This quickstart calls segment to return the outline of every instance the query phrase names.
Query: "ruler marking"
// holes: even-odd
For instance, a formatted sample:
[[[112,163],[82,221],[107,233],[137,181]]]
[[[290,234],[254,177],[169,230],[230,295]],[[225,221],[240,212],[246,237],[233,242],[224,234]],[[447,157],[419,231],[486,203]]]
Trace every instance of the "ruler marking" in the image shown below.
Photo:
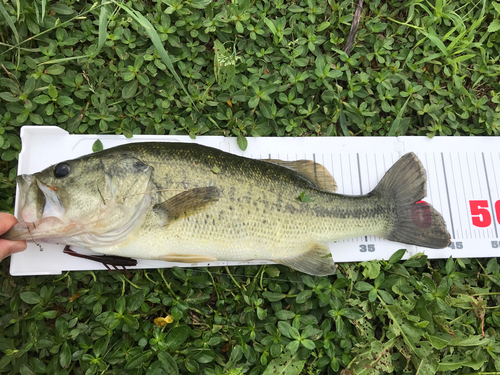
[[[360,166],[359,153],[356,154],[357,158],[358,173],[360,189],[360,194],[363,195],[362,181],[361,178],[361,171]]]
[[[436,158],[436,153],[432,153],[434,164],[435,181],[436,181],[437,192],[433,192],[436,198],[435,206],[438,207],[438,212],[443,212],[443,208],[444,209],[441,197],[441,192],[440,181],[438,173],[438,170]]]
[[[496,172],[496,170],[493,166],[493,173],[495,182],[495,186],[497,194],[498,196],[498,182]],[[490,153],[491,165],[494,166],[495,166],[495,163],[493,159],[493,155],[494,154]]]
[[[470,178],[470,184],[473,198],[475,196],[474,191],[474,185],[472,181],[471,171],[470,168],[469,159],[469,155],[470,154],[466,153],[466,157],[468,170],[469,180]]]
[[[491,194],[488,175],[486,165],[484,154],[484,152],[481,153],[482,157],[483,163],[486,180],[487,187],[491,210],[492,218],[494,226],[495,233],[495,237],[498,238],[497,222],[496,221],[495,211],[491,195]]]
[[[454,169],[454,165],[452,157],[450,152],[450,163],[453,181],[455,192],[456,208],[457,206],[458,216],[459,218],[463,218],[460,211],[460,207],[457,189],[457,182],[455,176]],[[462,223],[463,222],[459,221],[460,225],[461,238],[465,237],[463,231],[462,227]],[[458,154],[457,152],[457,156],[458,158]]]
[[[459,156],[459,168],[461,177],[462,185],[462,189],[464,194],[464,198],[466,201],[467,196],[466,196],[464,179],[463,174],[462,166],[461,162],[460,153]],[[472,235],[471,220],[467,220],[469,228],[469,234],[470,234],[472,238]],[[466,213],[466,217],[467,215],[467,208],[465,209]],[[468,238],[467,234],[466,236],[466,238]],[[466,204],[467,206],[467,201]],[[467,229],[466,232],[467,233]]]
[[[351,156],[350,158],[351,154],[349,154],[349,172],[351,183],[351,194],[354,194],[353,180],[352,171]]]
[[[346,191],[345,193],[345,184],[343,171],[342,154],[339,155],[340,161],[341,178],[342,180],[342,189],[343,189],[342,191],[345,195]]]
[[[455,233],[453,220],[451,206],[448,187],[446,171],[444,159],[444,155],[445,154],[441,153],[442,164],[443,168],[443,176],[444,176],[446,192],[449,210],[451,226],[452,228],[452,238],[455,239]]]

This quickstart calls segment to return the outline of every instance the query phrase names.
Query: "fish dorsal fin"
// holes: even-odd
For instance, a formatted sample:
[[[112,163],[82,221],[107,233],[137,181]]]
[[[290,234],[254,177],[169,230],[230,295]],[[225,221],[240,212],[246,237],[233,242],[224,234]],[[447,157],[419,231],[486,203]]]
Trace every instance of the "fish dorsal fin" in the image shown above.
[[[336,182],[333,177],[324,166],[320,164],[310,160],[286,161],[275,159],[263,159],[265,161],[280,165],[293,170],[297,172],[310,181],[316,185],[319,189],[332,192],[337,192],[337,186]]]
[[[202,211],[210,204],[218,201],[220,196],[219,189],[213,186],[211,187],[205,187],[195,188],[188,190],[176,195],[162,203],[155,205],[153,209],[162,216],[163,226],[174,220],[178,220]]]
[[[314,243],[310,250],[295,257],[276,259],[272,259],[277,263],[281,264],[310,275],[319,276],[324,276],[334,274],[336,270],[336,266],[332,258],[331,253],[327,245]]]

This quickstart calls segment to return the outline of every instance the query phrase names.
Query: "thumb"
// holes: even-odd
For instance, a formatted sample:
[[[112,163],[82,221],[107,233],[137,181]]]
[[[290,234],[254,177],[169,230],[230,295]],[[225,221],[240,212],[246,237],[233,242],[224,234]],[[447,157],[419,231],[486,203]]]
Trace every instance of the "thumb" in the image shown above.
[[[0,261],[1,261],[12,254],[18,252],[20,252],[26,249],[26,241],[11,241],[3,239],[0,239]]]
[[[10,255],[17,252],[23,251],[26,247],[26,241],[11,241],[3,239],[0,239],[0,261],[4,259]],[[16,218],[12,214],[2,212],[0,215],[0,234],[3,234],[5,232],[18,222]]]

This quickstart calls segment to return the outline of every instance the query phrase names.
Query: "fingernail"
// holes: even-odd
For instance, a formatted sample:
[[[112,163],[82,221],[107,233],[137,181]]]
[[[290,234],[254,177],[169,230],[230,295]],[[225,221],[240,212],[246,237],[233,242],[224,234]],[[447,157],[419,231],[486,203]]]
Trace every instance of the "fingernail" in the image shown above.
[[[16,253],[22,251],[26,249],[26,243],[24,242],[18,242],[13,245],[12,246],[10,250],[11,250],[11,253]]]

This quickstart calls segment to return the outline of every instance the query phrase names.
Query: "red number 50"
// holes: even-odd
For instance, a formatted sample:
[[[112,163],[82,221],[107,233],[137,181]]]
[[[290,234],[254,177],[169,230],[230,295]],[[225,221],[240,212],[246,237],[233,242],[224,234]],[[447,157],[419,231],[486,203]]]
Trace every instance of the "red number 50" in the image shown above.
[[[472,218],[472,222],[474,226],[481,227],[481,228],[488,227],[491,223],[491,215],[488,209],[488,200],[472,200],[469,201]],[[497,210],[497,217],[498,215],[498,210],[500,207],[498,200],[495,205],[495,209]]]

